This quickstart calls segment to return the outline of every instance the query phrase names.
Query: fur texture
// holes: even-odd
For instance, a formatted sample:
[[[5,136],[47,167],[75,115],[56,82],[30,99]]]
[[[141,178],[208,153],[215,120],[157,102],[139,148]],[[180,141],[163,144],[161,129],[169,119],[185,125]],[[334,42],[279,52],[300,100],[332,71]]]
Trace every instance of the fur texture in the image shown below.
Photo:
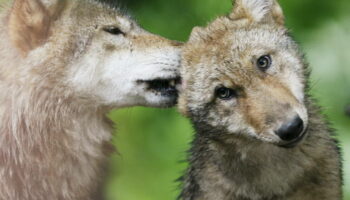
[[[182,70],[183,87],[179,100],[179,108],[182,113],[190,118],[196,131],[189,158],[190,166],[183,179],[183,190],[179,199],[189,200],[340,200],[342,196],[341,186],[342,182],[341,165],[339,151],[332,131],[312,98],[307,95],[309,72],[296,43],[292,40],[283,24],[284,18],[280,7],[275,0],[237,0],[231,15],[224,17],[220,17],[205,28],[195,28],[183,51],[183,66]],[[303,123],[303,134],[290,143],[280,138],[275,132],[295,116],[299,116]],[[259,59],[269,57],[271,62]],[[267,63],[271,64],[264,68],[260,67]]]
[[[0,90],[0,165],[0,200],[86,200],[101,199],[101,190],[107,154],[114,149],[109,143],[112,131],[110,122],[104,116],[110,109],[135,105],[161,107],[174,105],[176,98],[174,87],[152,88],[149,81],[160,79],[169,80],[178,77],[179,57],[179,44],[149,33],[139,27],[130,17],[122,15],[120,11],[105,4],[87,0],[16,0],[1,13],[0,44]]]

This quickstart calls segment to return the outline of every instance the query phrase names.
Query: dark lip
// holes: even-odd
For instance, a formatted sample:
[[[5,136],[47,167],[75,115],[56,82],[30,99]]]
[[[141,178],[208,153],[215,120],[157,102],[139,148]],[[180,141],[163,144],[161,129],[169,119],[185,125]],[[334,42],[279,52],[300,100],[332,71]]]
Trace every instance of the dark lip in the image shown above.
[[[181,84],[181,78],[179,77],[175,77],[171,78],[167,78],[167,79],[162,78],[158,78],[150,80],[138,80],[137,83],[146,85],[147,90],[151,91],[162,96],[171,97],[177,97],[178,95],[178,93],[177,86]]]
[[[284,148],[292,148],[296,146],[304,139],[306,134],[307,134],[308,128],[309,127],[307,127],[300,136],[296,139],[288,143],[284,144],[277,145]]]

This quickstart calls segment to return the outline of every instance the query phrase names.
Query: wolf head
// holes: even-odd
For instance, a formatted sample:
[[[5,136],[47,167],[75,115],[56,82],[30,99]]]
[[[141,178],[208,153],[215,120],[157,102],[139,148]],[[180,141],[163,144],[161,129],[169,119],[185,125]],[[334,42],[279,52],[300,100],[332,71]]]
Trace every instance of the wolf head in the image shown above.
[[[17,70],[17,81],[21,77],[22,84],[29,85],[44,85],[48,88],[63,88],[82,99],[87,100],[103,106],[121,107],[138,105],[160,107],[173,105],[177,98],[176,84],[179,76],[178,71],[180,56],[180,44],[160,37],[143,30],[129,17],[117,9],[104,3],[91,0],[15,0],[8,14],[7,29],[11,44],[18,54],[17,59],[23,61],[15,66],[11,71]]]
[[[231,14],[217,19],[205,28],[194,28],[189,41],[184,49],[183,58],[183,68],[181,73],[183,78],[183,87],[179,102],[180,111],[191,118],[198,127],[206,129],[203,133],[208,133],[208,137],[235,136],[266,142],[287,147],[293,146],[301,140],[305,134],[308,122],[304,91],[306,87],[307,70],[302,57],[295,42],[290,37],[284,25],[284,17],[281,8],[275,0],[237,0]]]

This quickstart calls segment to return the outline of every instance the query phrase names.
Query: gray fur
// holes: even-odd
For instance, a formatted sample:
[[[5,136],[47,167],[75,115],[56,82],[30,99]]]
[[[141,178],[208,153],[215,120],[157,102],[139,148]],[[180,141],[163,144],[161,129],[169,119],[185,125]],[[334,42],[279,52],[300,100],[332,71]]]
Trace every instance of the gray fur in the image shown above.
[[[337,142],[334,138],[334,133],[314,100],[308,94],[309,70],[296,44],[289,35],[284,26],[284,17],[280,8],[276,1],[272,0],[259,3],[255,0],[238,0],[232,13],[227,17],[220,17],[205,28],[195,28],[189,41],[183,51],[183,89],[179,98],[179,110],[191,119],[196,132],[189,155],[189,168],[182,178],[183,189],[179,198],[184,200],[340,200],[342,196],[342,187],[341,157]],[[283,147],[283,143],[274,133],[275,128],[295,112],[301,116],[308,128],[302,141],[290,148]],[[235,98],[228,100],[221,100],[215,96],[215,89],[221,85],[234,89],[237,93]],[[256,58],[270,53],[272,60],[272,67],[265,72],[259,71],[255,63]],[[261,15],[254,6],[262,6],[267,14]]]

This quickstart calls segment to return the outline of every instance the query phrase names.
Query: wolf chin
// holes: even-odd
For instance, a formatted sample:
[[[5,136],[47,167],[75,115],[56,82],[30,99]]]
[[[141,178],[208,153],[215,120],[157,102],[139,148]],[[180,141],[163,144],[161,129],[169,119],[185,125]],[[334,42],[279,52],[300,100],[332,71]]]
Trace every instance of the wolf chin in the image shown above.
[[[109,143],[112,131],[110,122],[104,116],[110,109],[137,105],[141,106],[164,107],[176,104],[179,61],[179,43],[173,42],[152,34],[142,29],[128,16],[116,8],[103,3],[87,0],[16,0],[2,7],[0,35],[0,91],[0,200],[86,200],[101,199],[101,188],[107,155],[113,148]]]
[[[340,200],[342,196],[342,180],[340,154],[333,133],[324,117],[320,113],[320,109],[308,94],[309,69],[305,63],[296,43],[292,39],[284,25],[284,16],[281,8],[275,0],[237,0],[231,14],[217,19],[205,28],[195,28],[183,51],[183,66],[181,72],[183,84],[179,100],[179,110],[191,119],[196,131],[189,158],[190,167],[182,179],[183,189],[179,199],[189,200]]]

